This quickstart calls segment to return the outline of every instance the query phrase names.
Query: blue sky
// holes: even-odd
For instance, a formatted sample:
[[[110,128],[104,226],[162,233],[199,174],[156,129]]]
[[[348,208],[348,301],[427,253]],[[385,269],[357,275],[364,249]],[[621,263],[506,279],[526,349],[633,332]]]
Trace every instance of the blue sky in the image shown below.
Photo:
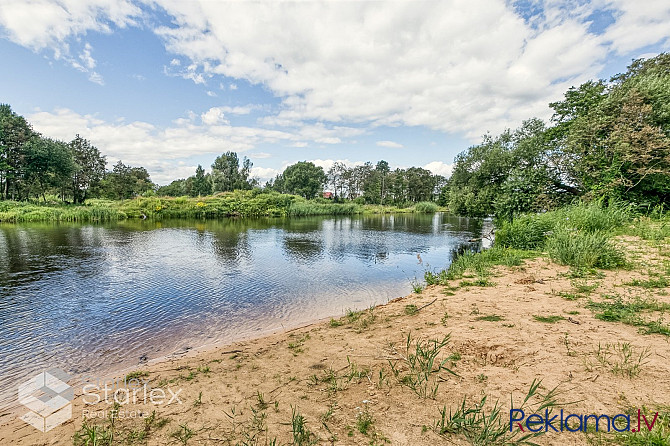
[[[0,5],[0,52],[4,59],[0,75],[0,102],[8,103],[47,136],[70,140],[78,133],[94,142],[112,163],[121,158],[127,164],[145,166],[159,185],[193,173],[198,163],[208,168],[217,154],[231,149],[253,160],[255,176],[264,181],[298,160],[311,160],[327,169],[336,159],[351,164],[386,159],[394,167],[422,166],[448,176],[455,156],[488,132],[495,133],[518,126],[523,119],[535,116],[546,119],[552,115],[547,103],[559,99],[567,88],[595,77],[608,77],[623,70],[634,57],[649,57],[670,49],[670,4],[667,0],[527,1],[484,0],[319,2],[178,0],[1,0]]]

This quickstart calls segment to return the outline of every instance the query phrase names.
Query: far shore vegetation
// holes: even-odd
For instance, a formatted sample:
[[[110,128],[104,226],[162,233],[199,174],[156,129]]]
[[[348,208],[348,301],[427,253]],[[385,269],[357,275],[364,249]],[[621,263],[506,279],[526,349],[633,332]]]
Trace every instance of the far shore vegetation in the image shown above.
[[[337,162],[327,171],[309,161],[300,161],[263,185],[251,176],[252,162],[229,151],[217,156],[208,173],[199,165],[193,176],[159,187],[153,183],[144,167],[131,167],[118,160],[111,170],[106,170],[106,159],[92,143],[78,135],[70,142],[57,141],[39,134],[7,105],[0,105],[0,222],[65,221],[97,222],[134,218],[150,219],[183,218],[201,219],[235,217],[334,215],[399,212],[433,212],[441,210],[468,217],[495,217],[498,230],[496,245],[527,249],[545,249],[560,262],[599,267],[620,264],[620,255],[609,251],[606,233],[634,216],[662,215],[670,197],[670,54],[665,53],[653,58],[633,61],[626,72],[605,80],[590,81],[566,91],[563,100],[549,104],[555,112],[549,124],[534,118],[497,136],[486,135],[482,143],[471,147],[457,156],[450,179],[420,167],[392,170],[386,161],[350,166]],[[564,257],[567,248],[579,251],[589,250],[600,253],[599,257]],[[574,226],[575,219],[581,218],[586,226]]]

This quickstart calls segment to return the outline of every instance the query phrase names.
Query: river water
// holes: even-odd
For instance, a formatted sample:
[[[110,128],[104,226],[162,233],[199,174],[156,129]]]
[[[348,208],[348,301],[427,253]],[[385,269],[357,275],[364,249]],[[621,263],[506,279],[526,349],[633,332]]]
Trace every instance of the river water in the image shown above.
[[[64,224],[0,225],[0,405],[10,405],[16,398],[16,387],[25,377],[56,366],[74,376],[91,375],[137,365],[143,360],[161,357],[171,352],[216,343],[229,342],[295,326],[328,316],[342,316],[347,309],[363,309],[409,293],[412,279],[422,279],[425,270],[446,268],[458,250],[479,248],[479,243],[467,241],[481,236],[481,222],[442,213],[271,219],[229,219],[217,221],[128,221],[98,225]]]

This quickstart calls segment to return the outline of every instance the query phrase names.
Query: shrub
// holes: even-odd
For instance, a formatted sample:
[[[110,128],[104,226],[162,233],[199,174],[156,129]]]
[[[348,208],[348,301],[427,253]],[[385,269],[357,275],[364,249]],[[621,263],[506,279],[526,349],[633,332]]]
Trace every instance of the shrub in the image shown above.
[[[519,249],[533,250],[536,249],[542,249],[545,245],[547,234],[553,230],[556,223],[552,215],[544,214],[529,214],[517,218],[512,221],[503,221],[500,226],[495,235],[495,242],[497,246]]]
[[[438,206],[436,203],[427,201],[423,201],[418,203],[414,206],[414,208],[415,212],[424,213],[433,213],[437,211],[438,210]]]
[[[552,260],[558,263],[578,268],[588,268],[597,267],[606,269],[620,267],[625,265],[625,257],[622,251],[609,241],[608,236],[602,232],[587,232],[565,228],[559,228],[547,239],[547,249]]]

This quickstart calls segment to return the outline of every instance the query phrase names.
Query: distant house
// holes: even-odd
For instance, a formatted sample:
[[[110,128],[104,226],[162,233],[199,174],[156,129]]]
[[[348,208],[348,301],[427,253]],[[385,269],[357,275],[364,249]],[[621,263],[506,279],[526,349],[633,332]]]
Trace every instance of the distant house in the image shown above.
[[[330,199],[334,198],[333,197],[333,193],[331,192],[323,192],[323,198]]]

